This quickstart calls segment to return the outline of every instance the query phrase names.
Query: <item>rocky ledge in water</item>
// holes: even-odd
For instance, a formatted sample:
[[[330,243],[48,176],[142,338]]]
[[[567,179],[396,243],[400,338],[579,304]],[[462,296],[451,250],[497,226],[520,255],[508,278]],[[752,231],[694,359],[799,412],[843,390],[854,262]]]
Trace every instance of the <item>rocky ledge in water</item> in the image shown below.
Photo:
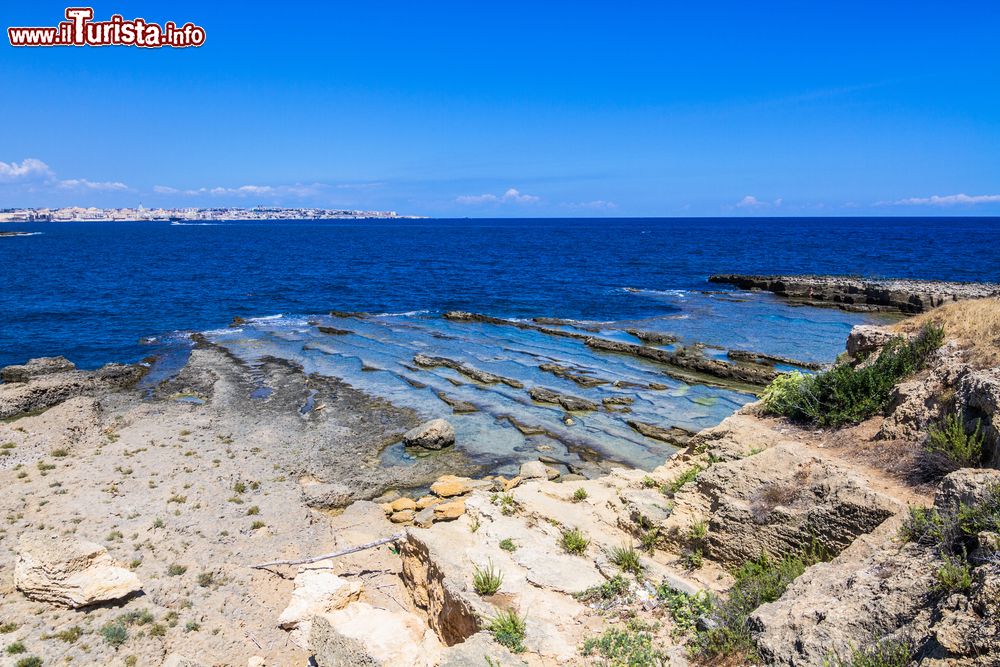
[[[1000,285],[988,283],[969,283],[898,279],[871,279],[845,276],[716,274],[709,277],[709,282],[735,285],[741,289],[768,291],[801,305],[835,307],[850,311],[865,312],[897,312],[912,314],[923,312],[952,301],[1000,295]]]

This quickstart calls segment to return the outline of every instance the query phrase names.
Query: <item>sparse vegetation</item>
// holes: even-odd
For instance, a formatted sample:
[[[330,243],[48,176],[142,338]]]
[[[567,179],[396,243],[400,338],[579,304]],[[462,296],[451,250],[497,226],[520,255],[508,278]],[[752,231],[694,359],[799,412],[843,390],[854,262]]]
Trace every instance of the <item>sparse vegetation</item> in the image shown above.
[[[517,550],[517,546],[511,538],[505,538],[499,542],[499,548],[503,550],[509,552],[513,552]]]
[[[630,545],[624,545],[622,546],[612,547],[608,553],[609,559],[624,572],[629,572],[639,577],[642,573],[643,569],[638,552]]]
[[[563,530],[560,543],[564,551],[570,554],[576,555],[580,555],[584,554],[590,542],[583,532],[576,528]]]
[[[179,576],[185,574],[188,568],[185,566],[175,563],[168,566],[167,572],[168,576]]]
[[[259,507],[256,505],[254,505],[249,508],[248,509],[246,513],[248,516],[252,516],[259,515],[260,511]]]
[[[251,527],[250,525],[251,530],[258,530],[265,527],[266,523],[260,520],[252,521]]]
[[[707,615],[713,610],[714,602],[710,594],[704,590],[692,595],[677,590],[664,583],[657,588],[658,597],[666,602],[675,630],[681,633],[689,632],[694,629],[699,618]]]
[[[676,494],[683,486],[695,480],[703,469],[697,465],[693,465],[684,471],[674,480],[665,486],[668,495]]]
[[[586,656],[598,655],[605,660],[604,664],[614,667],[660,667],[667,664],[667,655],[653,644],[652,626],[633,620],[624,626],[607,629],[600,637],[586,639],[581,649],[581,655]]]
[[[915,653],[914,647],[906,642],[889,640],[876,643],[866,648],[853,650],[849,658],[843,658],[836,656],[832,656],[824,661],[823,667],[906,667],[910,665]]]
[[[514,610],[503,610],[491,619],[487,629],[491,632],[496,642],[506,647],[514,653],[519,653],[525,650],[523,643],[526,630],[526,618],[519,616]]]
[[[12,632],[16,630],[19,626],[19,624],[12,622],[6,622],[0,625],[0,634],[7,634]]]
[[[69,451],[64,448],[58,448],[51,451],[50,455],[55,458],[63,458],[69,456]]]
[[[944,593],[949,593],[965,591],[971,588],[972,582],[971,567],[965,557],[961,556],[944,555],[942,564],[935,573],[938,590]]]
[[[207,588],[213,586],[216,582],[215,577],[213,572],[206,571],[199,574],[197,578],[197,584],[201,587]]]
[[[794,373],[780,376],[765,389],[762,398],[766,411],[800,421],[826,426],[837,426],[860,422],[882,411],[888,402],[891,390],[898,381],[922,368],[930,356],[944,342],[944,329],[928,322],[911,341],[901,336],[889,341],[870,363],[854,366],[842,362],[827,371],[813,375]]]
[[[492,562],[489,562],[486,567],[475,566],[473,576],[473,586],[476,593],[481,596],[494,595],[500,588],[503,581],[503,574],[495,568]]]
[[[574,492],[572,498],[573,502],[581,502],[588,498],[588,494],[585,488],[579,486]]]
[[[33,656],[22,658],[15,663],[15,667],[40,667],[43,665],[43,661],[40,657]]]
[[[15,655],[23,653],[27,651],[26,647],[23,643],[18,641],[19,642],[14,642],[8,645],[5,650],[8,655]]]

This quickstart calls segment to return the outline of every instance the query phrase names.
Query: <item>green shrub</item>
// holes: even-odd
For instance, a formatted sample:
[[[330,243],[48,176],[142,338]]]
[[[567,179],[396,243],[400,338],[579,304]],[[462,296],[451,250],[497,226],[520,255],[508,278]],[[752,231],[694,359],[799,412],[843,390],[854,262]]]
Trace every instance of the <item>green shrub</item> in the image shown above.
[[[638,552],[630,545],[622,545],[624,546],[612,547],[608,553],[609,559],[623,571],[631,573],[636,576],[640,576],[643,569]]]
[[[503,580],[503,574],[495,568],[492,562],[489,562],[485,568],[474,566],[473,581],[473,585],[475,592],[481,596],[492,595],[496,593],[501,587]]]
[[[657,588],[658,597],[666,603],[675,628],[679,632],[688,632],[694,629],[699,618],[710,615],[715,606],[715,602],[710,593],[704,590],[692,595],[677,590],[664,583]]]
[[[575,502],[580,502],[587,499],[588,493],[584,487],[578,487],[573,494],[572,499]]]
[[[583,532],[576,528],[572,529],[564,530],[561,539],[561,546],[567,553],[575,555],[580,555],[584,554],[590,542]]]
[[[915,651],[913,646],[906,642],[889,640],[877,643],[867,648],[853,650],[849,659],[844,659],[836,656],[832,656],[824,661],[824,667],[907,667],[914,657]]]
[[[599,600],[607,601],[626,597],[630,591],[630,586],[628,580],[619,573],[602,584],[573,595],[578,599],[585,602]]]
[[[842,363],[824,372],[809,376],[779,377],[763,393],[765,411],[824,426],[837,426],[860,422],[882,411],[888,403],[891,391],[898,381],[922,368],[931,354],[943,343],[944,333],[941,327],[927,324],[911,341],[899,336],[890,340],[871,363],[857,367]]]
[[[40,658],[35,656],[31,656],[20,659],[16,662],[15,667],[41,667],[43,664],[43,660]]]
[[[60,631],[53,636],[64,642],[69,643],[74,643],[82,636],[83,632],[82,628],[79,626],[73,626],[73,627]]]
[[[23,653],[27,651],[26,647],[23,643],[18,641],[19,642],[14,642],[8,645],[5,650],[7,654],[11,655],[15,655]]]
[[[940,426],[931,426],[928,431],[928,439],[925,445],[926,451],[942,458],[950,464],[949,468],[978,467],[982,461],[983,447],[985,436],[980,430],[981,424],[979,419],[975,420],[975,430],[971,433],[967,432],[965,425],[960,415],[956,413],[947,416]]]
[[[487,629],[491,632],[496,642],[506,647],[514,653],[519,653],[525,650],[523,643],[526,630],[526,619],[510,609],[500,612],[491,619]]]
[[[971,566],[963,556],[957,556],[945,555],[943,558],[944,562],[935,573],[938,590],[943,593],[949,593],[965,591],[970,589],[972,584]]]
[[[168,576],[179,576],[185,574],[188,567],[175,563],[168,566],[167,572]]]
[[[637,621],[632,621],[623,627],[611,628],[598,637],[586,639],[580,651],[583,656],[598,655],[606,661],[604,664],[614,667],[658,667],[667,665],[667,654],[653,644],[652,627]]]
[[[113,647],[118,648],[128,640],[128,631],[125,624],[120,621],[115,621],[106,625],[101,628],[100,633],[106,643]]]
[[[501,540],[499,544],[499,548],[505,551],[510,552],[514,552],[517,548],[517,546],[511,538],[506,538]]]

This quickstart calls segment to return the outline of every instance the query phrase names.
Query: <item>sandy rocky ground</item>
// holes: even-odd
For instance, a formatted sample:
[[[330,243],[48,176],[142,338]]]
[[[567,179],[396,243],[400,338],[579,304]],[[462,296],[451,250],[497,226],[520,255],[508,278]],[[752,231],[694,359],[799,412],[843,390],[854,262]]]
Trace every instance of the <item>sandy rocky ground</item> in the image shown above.
[[[898,392],[889,415],[840,432],[807,431],[757,414],[753,405],[694,437],[689,447],[650,473],[620,468],[597,479],[564,478],[541,462],[527,463],[515,479],[485,477],[461,458],[461,443],[411,467],[387,471],[379,464],[378,451],[417,423],[415,416],[327,379],[309,378],[278,362],[249,370],[210,346],[197,349],[182,374],[148,396],[126,386],[135,379],[124,366],[86,374],[52,361],[17,371],[0,389],[0,480],[4,523],[0,529],[0,644],[23,644],[24,653],[0,653],[2,666],[36,655],[47,665],[306,665],[311,656],[318,665],[601,665],[581,650],[586,640],[632,618],[648,622],[672,665],[688,664],[685,642],[690,629],[676,626],[655,588],[663,584],[691,595],[705,589],[722,594],[732,585],[731,569],[763,552],[778,558],[816,540],[836,559],[810,567],[777,602],[760,607],[751,619],[762,656],[769,665],[819,665],[832,652],[848,652],[863,639],[902,635],[926,648],[927,665],[997,665],[999,572],[986,570],[966,597],[928,603],[930,555],[895,539],[907,505],[946,504],[1000,482],[996,469],[958,471],[940,488],[908,477],[906,452],[938,412],[930,397],[947,389],[987,418],[995,433],[1000,421],[1000,374],[966,367],[954,342],[941,349],[940,362]],[[483,629],[503,609],[525,617],[524,651],[513,655]],[[609,554],[622,545],[641,547],[641,573],[625,575],[626,589],[605,597],[593,592],[622,573]],[[323,554],[395,536],[393,542],[318,563],[253,569],[251,564]],[[493,566],[504,578],[497,594],[481,596],[474,591],[473,572]],[[852,334],[853,351],[876,348],[887,334],[870,328]],[[589,541],[579,554],[562,547],[563,533],[573,528]],[[264,400],[246,399],[263,376],[276,391]],[[691,566],[695,549],[703,558],[700,568]]]

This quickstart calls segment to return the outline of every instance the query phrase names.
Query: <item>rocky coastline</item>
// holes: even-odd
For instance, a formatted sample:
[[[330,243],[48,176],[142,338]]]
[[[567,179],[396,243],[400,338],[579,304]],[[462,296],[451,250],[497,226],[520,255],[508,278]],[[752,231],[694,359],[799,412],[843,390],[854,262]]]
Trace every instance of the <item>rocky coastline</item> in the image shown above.
[[[947,338],[924,367],[895,385],[884,410],[854,425],[818,428],[768,414],[766,397],[700,433],[631,420],[631,429],[682,447],[677,454],[650,472],[617,467],[590,480],[543,458],[524,463],[516,475],[497,476],[466,460],[446,419],[421,424],[414,413],[273,358],[251,368],[203,340],[179,375],[140,389],[146,366],[113,366],[82,372],[64,358],[43,359],[0,370],[0,478],[6,522],[0,532],[0,631],[8,656],[44,655],[46,664],[199,666],[372,665],[451,667],[470,665],[869,665],[984,666],[1000,662],[1000,369],[977,361],[972,345],[996,345],[994,340]],[[692,368],[683,353],[659,348],[619,342],[611,352],[641,356],[664,353],[663,365],[703,374],[708,360],[741,369],[735,380],[762,385],[778,377],[785,357],[733,357],[733,363],[701,357]],[[975,464],[929,469],[928,436],[951,415],[974,429],[983,450]],[[861,370],[875,362],[891,341],[915,335],[901,328],[856,327],[844,363]],[[447,366],[478,382],[504,384],[506,378],[426,354],[412,362],[420,367]],[[531,398],[573,410],[620,409],[628,404],[580,405],[577,397],[536,387]],[[381,456],[399,440],[429,453],[387,471]],[[542,371],[586,384],[594,378],[557,365]],[[948,523],[961,550],[939,548]],[[861,662],[864,657],[892,650],[894,663]],[[455,320],[512,324],[464,313]],[[271,393],[251,399],[264,376]],[[918,534],[913,527],[918,515],[928,522]]]
[[[844,276],[785,275],[717,274],[709,277],[708,282],[733,285],[741,289],[771,292],[798,305],[823,306],[858,312],[896,312],[908,314],[920,313],[953,301],[1000,295],[1000,285],[981,283],[965,283],[901,279],[897,280],[864,278]]]

